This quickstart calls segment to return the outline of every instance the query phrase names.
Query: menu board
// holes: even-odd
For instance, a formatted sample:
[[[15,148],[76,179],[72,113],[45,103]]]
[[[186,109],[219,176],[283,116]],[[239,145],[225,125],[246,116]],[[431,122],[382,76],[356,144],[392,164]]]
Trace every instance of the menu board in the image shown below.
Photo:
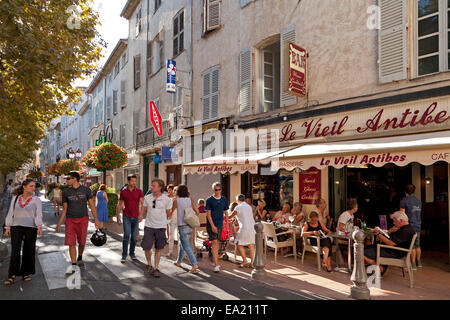
[[[302,204],[313,204],[315,200],[321,197],[321,170],[314,168],[299,173],[299,199]]]

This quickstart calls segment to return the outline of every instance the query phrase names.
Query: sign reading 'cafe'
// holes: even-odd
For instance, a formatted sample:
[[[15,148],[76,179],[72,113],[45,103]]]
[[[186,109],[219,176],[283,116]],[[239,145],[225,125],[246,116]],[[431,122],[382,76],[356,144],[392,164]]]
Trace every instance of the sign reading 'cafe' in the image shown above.
[[[335,114],[321,118],[311,118],[287,124],[280,129],[280,142],[290,141],[300,138],[308,139],[312,138],[344,136],[355,136],[364,134],[377,133],[381,135],[385,132],[397,132],[401,135],[400,131],[418,131],[426,128],[441,127],[445,125],[450,125],[450,98],[445,100],[429,102],[421,106],[414,106],[417,102],[410,103],[406,106],[371,109],[367,109],[346,114],[340,117]]]

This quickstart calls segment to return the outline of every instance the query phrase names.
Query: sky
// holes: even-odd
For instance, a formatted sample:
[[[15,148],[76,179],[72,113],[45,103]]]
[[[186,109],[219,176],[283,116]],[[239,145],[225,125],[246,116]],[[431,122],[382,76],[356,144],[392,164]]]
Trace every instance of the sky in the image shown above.
[[[128,0],[94,0],[94,8],[99,14],[100,21],[102,25],[98,27],[99,32],[104,40],[107,42],[107,48],[103,48],[102,54],[105,56],[99,61],[99,67],[103,66],[120,38],[128,38],[128,22],[125,18],[121,18],[120,14],[127,1]],[[75,83],[76,86],[83,86],[87,87],[93,78],[86,80],[77,80]]]

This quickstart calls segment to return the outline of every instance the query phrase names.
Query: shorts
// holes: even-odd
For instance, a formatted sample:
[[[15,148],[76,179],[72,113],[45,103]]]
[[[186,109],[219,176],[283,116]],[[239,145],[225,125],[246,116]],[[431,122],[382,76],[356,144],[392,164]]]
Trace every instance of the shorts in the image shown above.
[[[214,233],[212,230],[211,225],[208,223],[206,227],[207,233],[208,233],[208,237],[210,241],[214,241],[215,240],[220,241],[220,239],[222,232],[222,226],[218,227],[217,226],[218,232],[219,233]]]
[[[141,246],[145,251],[152,250],[154,244],[156,250],[161,250],[165,247],[167,243],[166,232],[166,228],[153,228],[145,227],[144,230],[144,236],[141,243]]]
[[[418,232],[416,234],[417,236],[413,246],[413,250],[414,249],[422,248],[420,246],[420,234],[422,233]]]
[[[81,218],[66,218],[65,223],[65,245],[70,246],[76,246],[78,240],[78,245],[85,245],[86,243],[87,234],[89,221],[89,215]]]

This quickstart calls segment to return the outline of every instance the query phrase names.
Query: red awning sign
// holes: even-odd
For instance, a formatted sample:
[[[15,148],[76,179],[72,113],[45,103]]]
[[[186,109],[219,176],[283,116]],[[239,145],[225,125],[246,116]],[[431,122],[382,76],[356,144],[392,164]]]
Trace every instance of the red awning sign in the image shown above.
[[[157,134],[160,138],[162,135],[162,119],[160,114],[154,102],[155,101],[150,101],[150,119]]]

